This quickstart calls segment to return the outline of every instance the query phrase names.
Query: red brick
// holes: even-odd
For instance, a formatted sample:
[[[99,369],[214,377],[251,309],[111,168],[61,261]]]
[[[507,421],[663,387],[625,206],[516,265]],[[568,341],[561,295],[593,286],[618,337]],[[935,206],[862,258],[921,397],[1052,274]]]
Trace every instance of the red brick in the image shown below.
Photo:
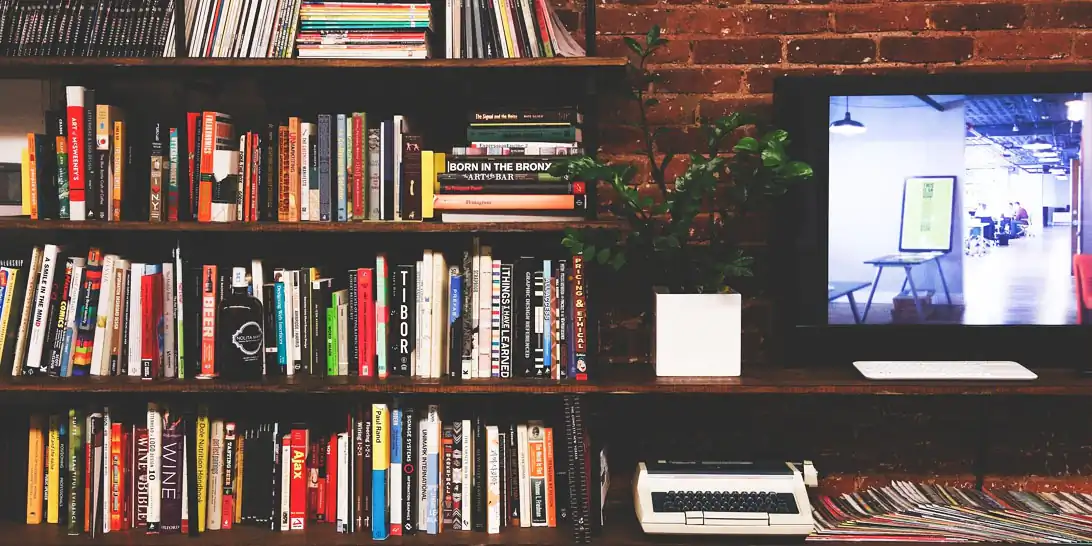
[[[1035,28],[1092,28],[1092,2],[1078,1],[1067,1],[1065,2],[1053,2],[1030,4],[1028,10],[1028,26]]]
[[[665,44],[659,47],[648,61],[655,63],[670,63],[687,61],[690,56],[690,42],[681,40],[670,40]],[[625,43],[622,37],[614,36],[602,36],[597,40],[598,54],[602,56],[615,57],[623,57],[628,56],[632,61],[637,62],[637,56]]]
[[[1073,37],[1068,33],[1020,32],[992,32],[985,34],[981,34],[976,37],[979,58],[1006,60],[1031,59],[1060,59],[1068,56],[1071,48]]]
[[[633,153],[642,146],[643,133],[635,127],[620,125],[605,125],[600,128],[600,136],[601,152],[608,154]]]
[[[685,128],[668,128],[657,135],[655,142],[657,150],[663,153],[689,153],[700,149],[704,149],[705,136],[699,128],[695,127],[689,127]]]
[[[1074,47],[1074,55],[1083,58],[1092,58],[1092,33],[1080,34],[1076,36]]]
[[[694,34],[733,35],[739,33],[741,21],[740,13],[733,8],[728,9],[708,6],[700,6],[693,9],[684,8],[669,10],[668,20],[664,29],[665,33]]]
[[[829,73],[829,70],[819,69],[789,69],[766,67],[761,68],[755,68],[747,71],[746,77],[748,93],[773,93],[774,80],[782,76],[804,76],[819,75]]]
[[[656,74],[661,78],[653,84],[655,90],[661,92],[690,93],[733,93],[739,90],[742,78],[742,71],[735,69],[694,68],[668,68],[656,70]]]
[[[710,99],[702,100],[698,108],[699,119],[709,120],[719,118],[734,112],[747,112],[755,114],[764,120],[768,120],[772,113],[772,95],[753,95],[748,97],[724,99]]]
[[[973,54],[974,42],[971,37],[885,37],[880,40],[879,54],[880,60],[895,62],[922,63],[943,62],[960,62],[971,58]]]
[[[776,38],[741,38],[737,39],[711,40],[701,40],[694,42],[694,51],[693,62],[697,64],[758,64],[777,63],[781,61],[781,41]]]
[[[1024,26],[1026,18],[1026,10],[1024,4],[1014,3],[983,3],[979,4],[940,4],[933,7],[929,14],[929,18],[934,28],[941,30],[979,30],[1020,28]]]
[[[795,8],[773,8],[755,9],[746,11],[743,17],[743,32],[750,34],[802,34],[820,32],[830,29],[830,12],[826,10],[805,9]]]
[[[626,8],[622,9],[605,7],[596,10],[596,25],[599,32],[605,34],[644,34],[654,25],[666,26],[668,15],[666,10],[645,8]]]
[[[847,67],[839,71],[842,75],[856,75],[879,76],[897,75],[901,76],[927,74],[928,72],[924,67],[914,66],[897,67],[887,66],[856,66],[852,67]]]
[[[875,6],[854,6],[834,13],[834,31],[839,32],[864,32],[914,30],[922,30],[927,28],[927,11],[926,6],[919,4],[890,4]]]
[[[941,74],[946,73],[1002,73],[1027,72],[1028,64],[1024,63],[1009,61],[999,63],[997,61],[990,64],[966,63],[962,63],[954,65],[941,65],[932,67],[932,72]]]
[[[658,0],[609,0],[603,4],[612,5],[654,5],[658,3]]]
[[[791,40],[787,45],[787,55],[789,63],[812,64],[856,64],[872,62],[876,60],[876,43],[870,38],[838,38],[836,39],[801,39]]]
[[[659,103],[645,109],[648,122],[653,125],[688,125],[695,123],[697,107],[700,101],[700,95],[685,95],[665,96],[661,95],[656,97]],[[636,100],[616,101],[605,108],[606,119],[623,120],[639,120],[639,115]]]

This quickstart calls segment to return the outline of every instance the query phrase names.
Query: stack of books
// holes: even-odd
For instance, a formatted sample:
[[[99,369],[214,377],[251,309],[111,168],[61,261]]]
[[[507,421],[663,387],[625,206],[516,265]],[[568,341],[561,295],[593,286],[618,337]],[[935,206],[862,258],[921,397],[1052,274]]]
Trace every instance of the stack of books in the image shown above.
[[[430,3],[397,3],[304,1],[300,11],[297,44],[299,58],[410,59],[428,59],[427,32],[431,28]]]
[[[279,2],[213,2],[198,0],[185,0],[183,5],[186,21],[188,57],[273,58],[288,58],[294,55],[294,43],[300,8],[300,0],[283,0]],[[167,56],[175,56],[173,42],[167,42]],[[172,0],[182,5],[184,0]]]
[[[896,481],[889,485],[837,496],[821,496],[813,500],[813,513],[816,523],[815,532],[807,540],[842,542],[858,541],[909,542],[1011,542],[1034,543],[1086,543],[1092,540],[1092,494],[1059,492],[1037,493],[1018,491],[960,488],[934,484],[913,483]]]
[[[447,0],[444,25],[446,41],[445,46],[447,58],[522,58],[545,57],[579,57],[585,55],[585,51],[568,32],[548,0]]]
[[[443,222],[521,222],[579,220],[587,217],[589,209],[589,192],[584,182],[548,172],[556,160],[582,153],[582,115],[573,108],[559,108],[548,110],[481,111],[471,113],[467,136],[470,146],[453,148],[443,172],[438,172],[434,209],[440,213]]]
[[[98,536],[123,531],[152,534],[220,533],[241,526],[297,533],[329,525],[341,533],[359,533],[380,541],[389,537],[471,531],[497,535],[507,528],[572,526],[575,539],[598,506],[580,500],[601,493],[597,473],[606,473],[604,454],[592,452],[585,430],[567,421],[490,416],[397,398],[359,403],[333,411],[336,420],[314,423],[299,415],[257,417],[204,407],[186,415],[165,404],[149,403],[144,407],[54,407],[29,416],[26,524],[56,524],[65,534]],[[566,415],[574,411],[566,401]]]

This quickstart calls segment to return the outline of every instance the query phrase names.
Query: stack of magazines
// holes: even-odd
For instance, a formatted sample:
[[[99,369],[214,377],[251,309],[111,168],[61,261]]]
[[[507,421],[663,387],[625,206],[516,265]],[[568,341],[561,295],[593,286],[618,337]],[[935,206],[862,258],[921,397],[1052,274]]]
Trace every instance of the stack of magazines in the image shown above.
[[[816,523],[815,532],[808,541],[961,542],[1084,543],[1092,541],[1092,494],[1052,492],[1047,493],[961,488],[932,484],[893,482],[889,485],[837,496],[819,496],[811,502]]]

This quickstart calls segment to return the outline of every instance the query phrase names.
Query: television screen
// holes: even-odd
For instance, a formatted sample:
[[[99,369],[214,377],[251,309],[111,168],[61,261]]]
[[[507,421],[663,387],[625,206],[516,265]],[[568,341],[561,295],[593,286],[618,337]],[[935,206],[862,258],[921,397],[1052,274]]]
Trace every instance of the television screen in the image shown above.
[[[1071,256],[1081,247],[1073,210],[1079,209],[1079,159],[1083,121],[1090,101],[1081,93],[1006,94],[830,96],[829,101],[827,246],[828,324],[1066,325],[1077,323]]]

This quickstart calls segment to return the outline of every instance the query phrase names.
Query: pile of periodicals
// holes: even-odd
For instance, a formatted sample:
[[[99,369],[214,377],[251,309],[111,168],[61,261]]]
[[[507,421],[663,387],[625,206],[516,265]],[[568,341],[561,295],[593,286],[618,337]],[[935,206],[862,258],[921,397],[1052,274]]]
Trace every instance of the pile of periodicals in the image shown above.
[[[1077,543],[1092,541],[1092,494],[1052,492],[1040,493],[1018,491],[960,488],[935,484],[910,483],[896,481],[889,485],[837,496],[821,496],[813,499],[812,507],[816,522],[815,531],[808,541],[965,542]]]

